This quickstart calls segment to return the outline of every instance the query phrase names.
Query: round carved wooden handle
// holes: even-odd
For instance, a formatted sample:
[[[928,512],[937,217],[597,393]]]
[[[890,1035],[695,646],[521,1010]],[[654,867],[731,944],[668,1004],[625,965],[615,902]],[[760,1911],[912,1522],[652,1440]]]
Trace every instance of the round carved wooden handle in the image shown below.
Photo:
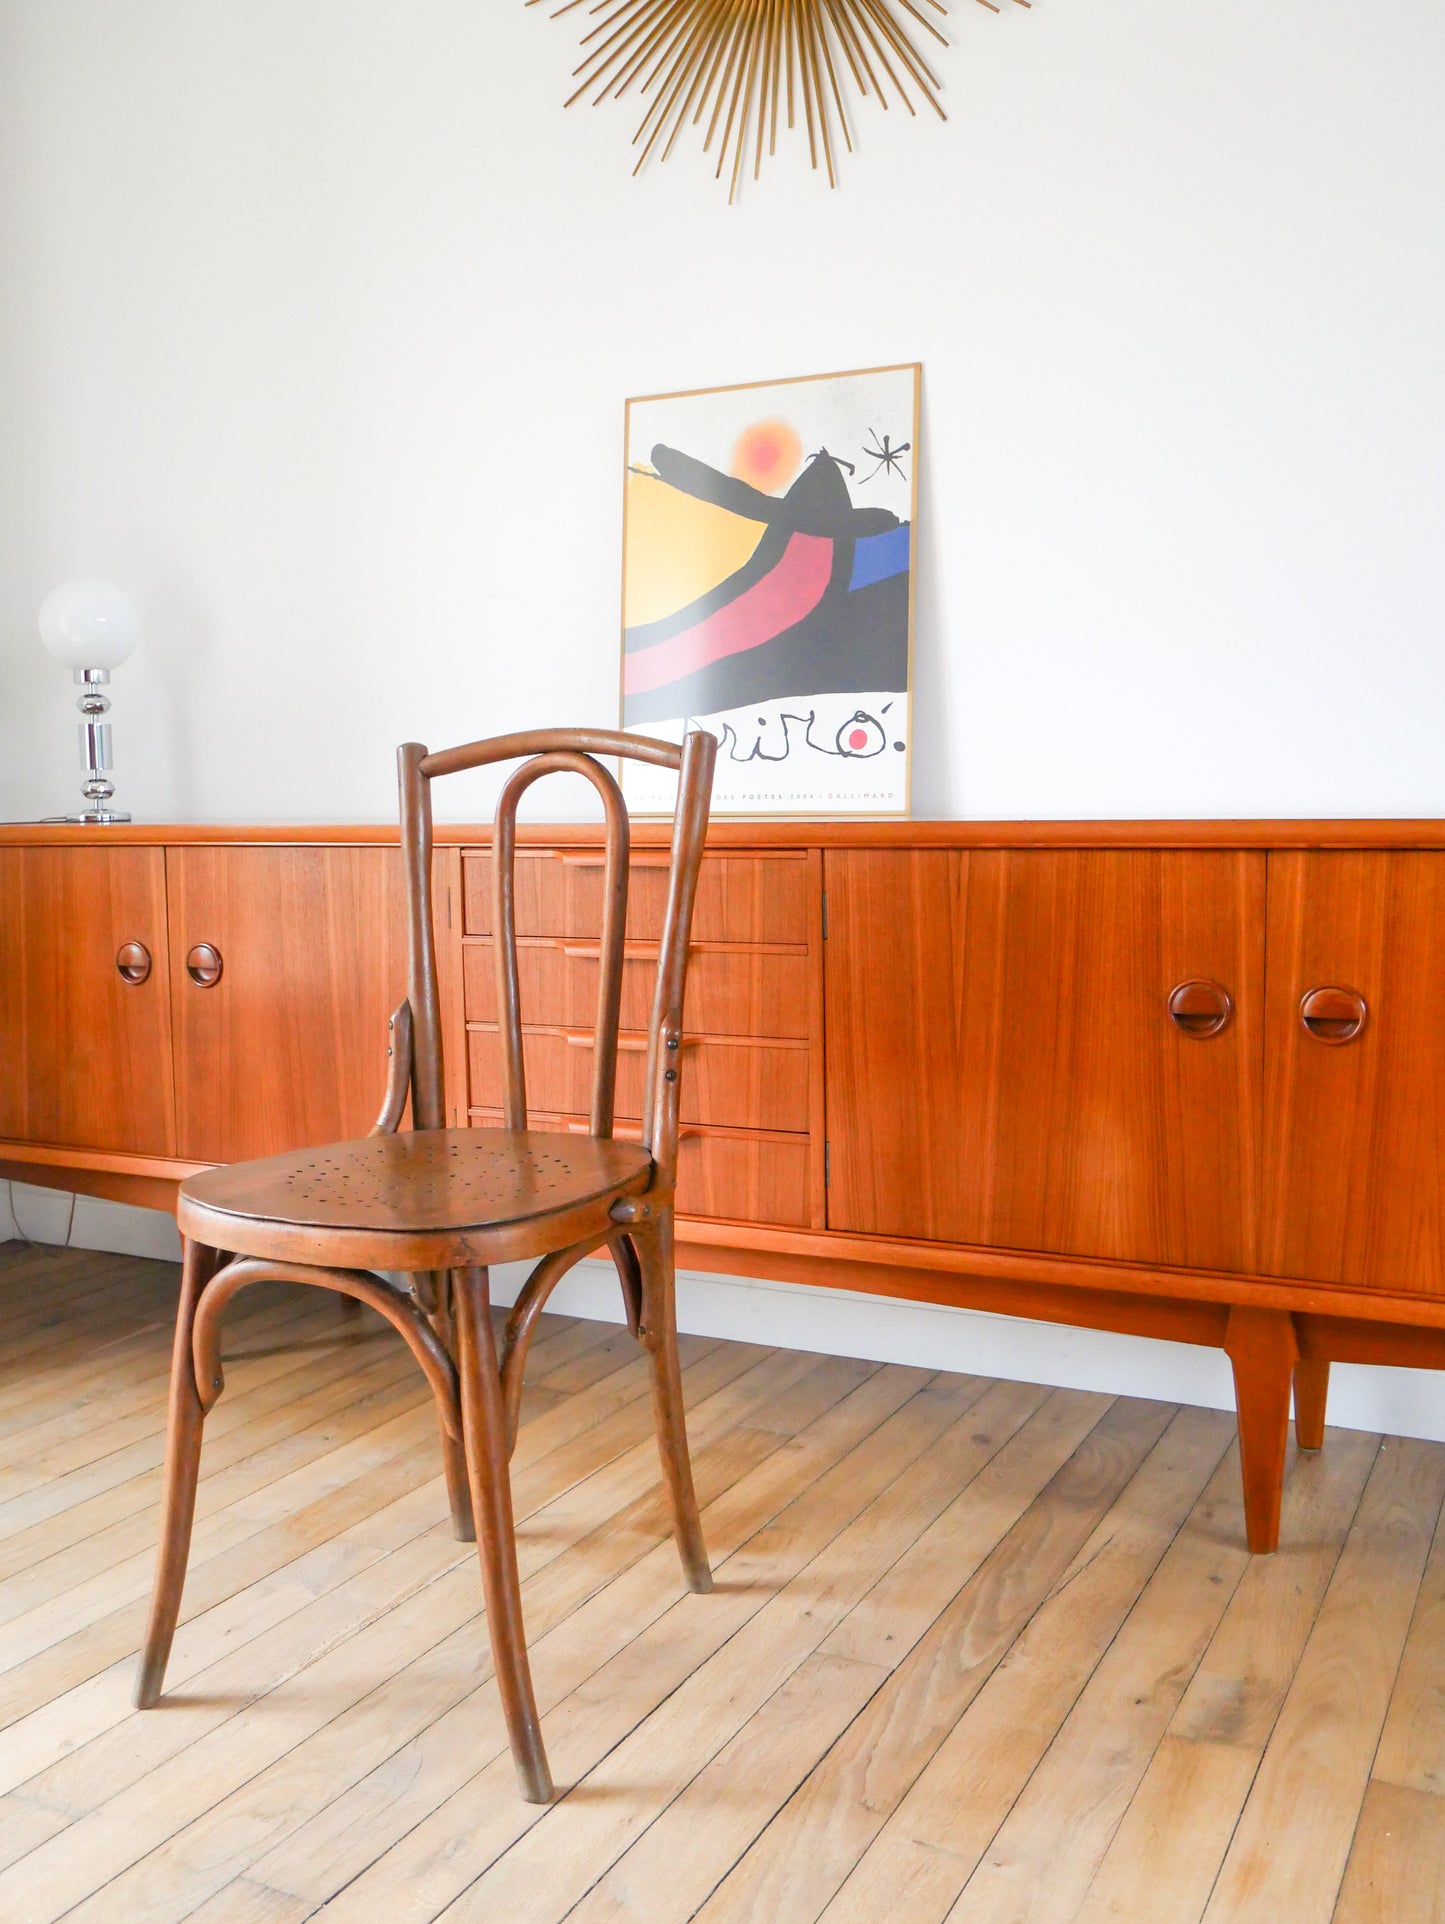
[[[136,985],[144,983],[149,977],[152,967],[152,958],[149,951],[143,943],[136,941],[128,941],[121,946],[116,957],[116,966],[119,974],[126,983]]]
[[[1304,1028],[1316,1041],[1336,1045],[1350,1042],[1362,1032],[1368,1014],[1366,1000],[1353,988],[1331,985],[1309,991],[1301,998],[1300,1015]]]
[[[1168,997],[1168,1011],[1172,1020],[1185,1035],[1198,1039],[1205,1039],[1218,1034],[1229,1024],[1233,1011],[1232,999],[1222,985],[1207,979],[1192,979],[1178,985]]]
[[[186,956],[186,968],[191,979],[198,987],[211,987],[220,979],[223,968],[223,960],[219,950],[209,943],[201,943],[193,946]]]

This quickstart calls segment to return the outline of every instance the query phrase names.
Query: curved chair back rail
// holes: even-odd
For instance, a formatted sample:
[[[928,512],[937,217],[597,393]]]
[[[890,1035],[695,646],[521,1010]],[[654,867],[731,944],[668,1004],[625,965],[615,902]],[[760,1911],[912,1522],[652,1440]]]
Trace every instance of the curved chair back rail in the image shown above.
[[[434,753],[425,750],[422,772],[428,779],[508,760],[518,760],[559,751],[628,759],[677,770],[681,768],[682,750],[676,745],[653,738],[612,730],[533,730],[486,738]]]
[[[571,772],[590,780],[602,799],[606,825],[606,843],[597,1012],[595,1017],[590,1125],[593,1135],[609,1135],[612,1131],[630,852],[629,818],[620,787],[609,771],[587,754],[556,750],[526,761],[506,782],[496,812],[492,850],[493,884],[493,936],[499,1029],[503,1053],[505,1121],[509,1129],[525,1129],[528,1124],[515,932],[515,851],[517,806],[521,796],[534,782],[553,772]]]
[[[596,756],[630,759],[678,771],[668,896],[659,950],[644,1083],[642,1141],[654,1158],[655,1188],[670,1190],[675,1182],[683,1001],[690,934],[717,744],[706,731],[690,731],[681,746],[617,731],[540,730],[482,740],[435,753],[414,742],[398,750],[402,845],[408,913],[408,1008],[413,1126],[422,1129],[442,1127],[445,1115],[440,1006],[431,894],[432,823],[431,782],[438,777],[508,760],[522,760],[503,787],[495,817],[493,844],[493,934],[506,1127],[524,1130],[528,1120],[515,928],[516,815],[521,795],[549,773],[571,773],[592,782],[602,802],[605,826],[605,867],[590,1125],[593,1135],[612,1134],[630,850],[628,811],[617,780]],[[378,1127],[395,1113],[396,1056],[392,1084]],[[405,1041],[394,1018],[393,1050]]]

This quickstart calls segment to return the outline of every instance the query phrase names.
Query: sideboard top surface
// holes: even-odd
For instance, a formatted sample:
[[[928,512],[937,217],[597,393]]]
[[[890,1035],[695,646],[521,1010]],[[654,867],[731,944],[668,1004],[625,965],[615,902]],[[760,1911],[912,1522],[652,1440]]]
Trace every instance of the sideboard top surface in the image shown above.
[[[1011,848],[1244,849],[1445,849],[1445,818],[1044,821],[994,822],[957,820],[744,820],[729,818],[711,823],[707,843],[714,849],[759,847],[957,849]],[[119,824],[104,826],[36,822],[0,824],[0,846],[357,845],[393,846],[399,837],[395,824]],[[603,839],[601,822],[533,822],[519,823],[518,838],[523,845],[595,845]],[[434,832],[437,846],[483,846],[491,841],[491,824],[438,822]],[[661,820],[635,820],[633,842],[644,847],[667,843],[671,824]]]

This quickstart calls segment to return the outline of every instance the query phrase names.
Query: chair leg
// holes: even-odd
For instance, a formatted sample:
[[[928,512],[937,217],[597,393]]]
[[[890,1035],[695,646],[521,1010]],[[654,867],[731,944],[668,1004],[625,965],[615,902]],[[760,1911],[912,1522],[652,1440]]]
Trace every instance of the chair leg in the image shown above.
[[[136,1708],[150,1708],[159,1699],[179,1613],[192,1530],[204,1415],[197,1391],[192,1358],[192,1331],[200,1296],[218,1265],[218,1253],[194,1241],[186,1241],[171,1370],[159,1546],[149,1618],[134,1693]]]
[[[1270,1553],[1277,1549],[1288,1429],[1291,1381],[1299,1357],[1292,1317],[1284,1311],[1235,1306],[1229,1312],[1225,1342],[1234,1373],[1248,1546],[1253,1553]]]
[[[1330,1369],[1328,1358],[1301,1358],[1294,1366],[1294,1396],[1297,1447],[1315,1452],[1323,1447]]]
[[[620,1235],[611,1240],[609,1246],[621,1287],[626,1323],[631,1334],[637,1338],[642,1320],[643,1290],[640,1265],[636,1250],[628,1236]]]
[[[670,1209],[665,1216],[630,1232],[641,1265],[642,1311],[636,1332],[649,1358],[655,1427],[661,1463],[670,1498],[674,1533],[686,1581],[692,1592],[704,1594],[713,1590],[712,1576],[700,1522],[691,1470],[677,1345],[673,1224]]]
[[[453,1533],[458,1541],[468,1542],[476,1541],[476,1529],[464,1446],[439,1421],[439,1434]],[[430,1313],[431,1322],[454,1360],[458,1351],[450,1277],[443,1274],[428,1278],[435,1307]]]
[[[469,1266],[452,1272],[464,1437],[494,1665],[522,1796],[531,1803],[549,1803],[553,1792],[530,1675],[522,1614],[511,1495],[507,1430],[497,1356],[489,1309],[487,1269]]]
[[[475,1542],[477,1535],[466,1456],[464,1447],[439,1423],[438,1430],[441,1447],[449,1506],[454,1537],[460,1542]]]

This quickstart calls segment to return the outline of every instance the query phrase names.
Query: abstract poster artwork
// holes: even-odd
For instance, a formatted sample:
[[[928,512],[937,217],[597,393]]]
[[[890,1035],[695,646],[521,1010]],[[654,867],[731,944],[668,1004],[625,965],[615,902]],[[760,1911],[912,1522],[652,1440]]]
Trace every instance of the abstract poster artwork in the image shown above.
[[[919,367],[908,365],[637,399],[627,404],[623,589],[622,726],[676,741],[693,725],[709,729],[720,741],[713,793],[713,814],[885,815],[907,813],[909,793],[913,551],[919,430]],[[631,805],[644,812],[670,812],[671,784],[657,771],[628,762],[623,779]]]

